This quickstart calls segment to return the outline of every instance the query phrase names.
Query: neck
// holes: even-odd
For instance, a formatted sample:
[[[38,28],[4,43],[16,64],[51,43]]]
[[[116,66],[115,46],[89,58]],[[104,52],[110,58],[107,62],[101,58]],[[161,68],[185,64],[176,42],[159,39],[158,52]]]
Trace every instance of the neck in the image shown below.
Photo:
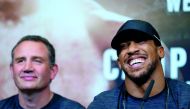
[[[144,95],[146,90],[149,85],[151,80],[154,80],[155,81],[153,86],[152,91],[151,91],[149,96],[153,96],[158,94],[159,93],[163,90],[164,90],[165,86],[165,80],[164,75],[162,70],[161,68],[160,72],[154,72],[153,74],[146,83],[141,86],[139,86],[133,82],[133,81],[126,77],[125,82],[126,89],[129,94],[137,98],[143,98]]]
[[[23,107],[25,109],[39,109],[43,107],[49,103],[53,96],[53,91],[52,93],[48,87],[47,89],[43,90],[40,92],[34,92],[26,91],[29,93],[21,92],[20,90],[19,95],[19,102],[22,108]]]

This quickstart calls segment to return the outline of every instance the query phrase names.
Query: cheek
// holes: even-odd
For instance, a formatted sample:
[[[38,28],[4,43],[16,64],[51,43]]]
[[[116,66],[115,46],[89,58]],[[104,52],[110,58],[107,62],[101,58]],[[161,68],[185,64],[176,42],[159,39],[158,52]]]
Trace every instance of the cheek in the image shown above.
[[[15,66],[11,69],[13,70],[11,71],[13,75],[16,75],[20,73],[18,72],[21,72],[22,67],[20,66]]]
[[[122,55],[124,56],[121,56],[120,60],[120,64],[127,64],[127,62],[126,62],[128,58],[129,57]]]
[[[36,69],[38,69],[37,73],[38,72],[40,76],[41,74],[42,78],[47,79],[49,79],[51,77],[51,73],[49,67],[41,67]]]
[[[127,54],[123,49],[118,57],[119,60],[121,61],[125,59]]]

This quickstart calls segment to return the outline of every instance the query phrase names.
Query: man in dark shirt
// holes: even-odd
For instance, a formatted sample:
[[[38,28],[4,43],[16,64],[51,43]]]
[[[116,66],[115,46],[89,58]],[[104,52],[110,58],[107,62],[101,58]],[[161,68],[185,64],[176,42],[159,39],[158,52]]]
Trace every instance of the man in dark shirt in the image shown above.
[[[13,76],[14,81],[18,89],[18,94],[0,101],[0,109],[84,109],[84,107],[80,104],[75,101],[70,100],[55,93],[50,90],[50,84],[51,82],[55,77],[58,71],[58,66],[55,62],[55,50],[52,44],[46,39],[40,36],[33,35],[29,35],[24,37],[16,44],[12,50],[11,54],[12,58],[12,61],[10,65],[10,69]]]
[[[89,106],[88,109],[190,109],[190,86],[183,82],[169,79],[164,77],[163,69],[161,64],[161,60],[164,56],[164,49],[161,42],[159,35],[154,27],[149,23],[145,21],[139,20],[129,20],[123,24],[116,34],[111,43],[112,48],[117,51],[118,59],[118,64],[119,68],[125,72],[125,80],[121,87],[116,88],[112,90],[103,92],[95,97],[93,101]]]

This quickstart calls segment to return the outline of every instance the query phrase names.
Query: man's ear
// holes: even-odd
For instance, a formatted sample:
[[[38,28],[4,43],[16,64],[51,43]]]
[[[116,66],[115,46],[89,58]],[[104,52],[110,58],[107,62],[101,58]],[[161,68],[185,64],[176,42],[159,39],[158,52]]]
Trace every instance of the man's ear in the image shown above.
[[[53,64],[55,65],[51,66],[51,78],[50,76],[51,80],[53,80],[58,72],[58,65],[57,64]]]
[[[11,63],[9,67],[11,74],[12,78],[13,76],[13,64]]]
[[[118,67],[121,69],[121,64],[119,60],[119,57],[117,60]]]
[[[160,58],[163,58],[165,54],[164,47],[160,46],[158,49],[158,54]]]

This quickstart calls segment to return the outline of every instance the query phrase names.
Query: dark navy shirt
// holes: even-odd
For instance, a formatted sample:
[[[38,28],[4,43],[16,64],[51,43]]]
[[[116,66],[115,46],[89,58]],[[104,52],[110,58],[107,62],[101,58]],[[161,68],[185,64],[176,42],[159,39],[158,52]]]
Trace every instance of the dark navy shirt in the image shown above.
[[[82,105],[75,101],[73,101],[64,97],[61,96],[57,94],[54,94],[53,98],[52,99],[47,105],[42,108],[43,109],[85,109]],[[8,98],[0,101],[0,109],[24,109],[20,106],[19,102],[18,97],[18,95],[15,95],[13,96]]]
[[[143,100],[142,98],[138,98],[128,95],[126,99],[123,99],[125,103],[125,109],[142,109],[140,108],[145,109],[177,109],[177,104],[175,104],[175,102],[172,98],[171,93],[170,95],[170,91],[167,90],[167,88],[165,89],[160,93],[154,96],[148,98],[147,100]]]
[[[173,80],[166,78],[169,87],[166,89],[169,89],[169,94],[167,97],[168,91],[166,90],[164,90],[160,93],[152,97],[150,97],[144,102],[143,109],[165,109],[167,106],[167,109],[190,109],[190,85],[187,84],[181,81]],[[121,99],[122,97],[120,96],[121,88],[117,88],[107,91],[105,91],[94,97],[94,99],[90,104],[87,109],[118,109],[118,105],[119,105],[119,109],[124,109],[124,105],[125,107],[125,109],[141,109],[141,104],[143,100],[138,98],[133,97],[129,95],[125,98],[127,99]]]

